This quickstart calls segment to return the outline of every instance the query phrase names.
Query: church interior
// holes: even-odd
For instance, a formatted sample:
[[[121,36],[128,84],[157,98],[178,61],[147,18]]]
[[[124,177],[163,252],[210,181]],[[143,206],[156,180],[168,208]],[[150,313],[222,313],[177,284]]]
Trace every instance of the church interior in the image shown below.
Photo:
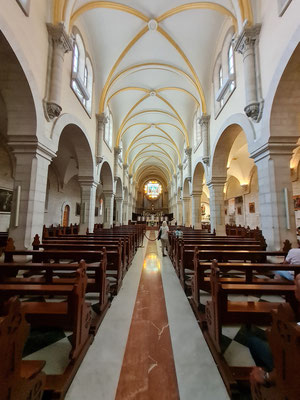
[[[87,0],[1,0],[0,17],[0,400],[95,400],[177,400],[212,399],[299,400],[300,322],[300,261],[290,262],[290,250],[300,247],[300,4],[297,0],[222,0],[187,2],[180,0],[91,1]]]

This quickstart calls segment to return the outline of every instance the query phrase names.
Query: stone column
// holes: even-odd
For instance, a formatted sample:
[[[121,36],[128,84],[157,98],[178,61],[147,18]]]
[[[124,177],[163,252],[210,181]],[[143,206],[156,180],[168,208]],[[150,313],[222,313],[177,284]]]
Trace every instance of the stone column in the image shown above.
[[[96,114],[97,123],[96,138],[96,160],[98,165],[102,162],[104,153],[103,152],[103,143],[105,132],[105,126],[108,122],[108,119],[104,112],[100,114]]]
[[[119,147],[115,147],[114,150],[114,176],[117,176],[118,174],[118,165],[119,157],[121,153],[122,149]]]
[[[194,192],[192,195],[192,226],[196,229],[201,229],[201,200],[202,192]]]
[[[178,166],[178,177],[177,182],[179,187],[180,186],[182,189],[183,185],[183,166],[184,165],[180,164]]]
[[[192,172],[192,165],[191,158],[192,152],[192,148],[189,147],[185,149],[185,153],[187,158],[187,174],[186,178],[188,178],[191,182]]]
[[[296,231],[291,178],[290,165],[290,160],[292,156],[292,152],[295,147],[295,143],[289,143],[285,137],[282,142],[272,143],[268,143],[251,153],[251,158],[253,158],[257,166],[259,190],[259,204],[262,232],[266,240],[269,250],[276,250],[282,249],[283,243],[287,238],[297,248]]]
[[[50,120],[54,118],[59,116],[62,110],[61,104],[61,95],[62,79],[64,58],[64,54],[72,50],[72,42],[65,29],[64,25],[61,21],[61,23],[54,25],[50,23],[47,23],[47,28],[48,32],[52,45],[52,55],[50,77],[49,84],[48,99],[45,104],[46,117]]]
[[[133,200],[131,196],[129,196],[128,207],[128,217],[127,215],[128,220],[132,220],[132,212],[133,204]]]
[[[215,177],[210,180],[207,184],[210,191],[210,211],[211,233],[216,229],[216,235],[226,236],[225,223],[224,195],[224,186],[226,181],[226,177]]]
[[[111,228],[113,225],[113,211],[114,199],[114,195],[112,191],[104,191],[104,228]]]
[[[189,227],[191,224],[191,197],[184,197],[183,200],[183,225]]]
[[[116,197],[116,225],[118,226],[122,225],[123,221],[123,199],[121,196],[120,198]]]
[[[209,162],[210,157],[209,140],[209,126],[210,116],[208,115],[204,115],[199,119],[199,123],[201,127],[201,132],[203,143],[203,155],[202,159],[205,164],[208,164]]]
[[[95,214],[95,209],[96,195],[97,183],[92,180],[83,177],[79,177],[78,180],[80,185],[81,191],[81,201],[80,224],[80,234],[85,234],[88,227],[89,232],[93,232],[94,228]]]
[[[45,202],[47,185],[48,167],[51,161],[56,155],[54,152],[42,144],[34,141],[30,142],[22,140],[7,143],[11,148],[16,160],[14,188],[9,234],[14,239],[16,248],[19,249],[30,248],[34,235],[38,233],[41,237],[44,220]]]
[[[128,201],[123,201],[123,217],[122,219],[123,225],[128,225]]]
[[[257,25],[250,27],[244,27],[244,28],[238,37],[235,42],[235,50],[243,55],[244,73],[245,86],[246,100],[246,106],[244,110],[247,116],[253,120],[254,122],[258,122],[261,118],[263,103],[261,99],[259,99],[258,88],[258,78],[256,58],[256,50],[255,43],[258,38],[260,33],[261,25],[257,23]]]

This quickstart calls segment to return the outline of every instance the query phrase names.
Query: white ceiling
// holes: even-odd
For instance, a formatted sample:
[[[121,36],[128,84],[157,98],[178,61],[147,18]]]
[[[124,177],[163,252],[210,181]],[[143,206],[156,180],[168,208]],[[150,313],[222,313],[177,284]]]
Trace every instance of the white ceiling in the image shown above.
[[[164,174],[170,176],[183,155],[184,147],[192,143],[193,118],[199,105],[205,110],[203,99],[210,105],[210,92],[216,44],[223,27],[231,18],[221,10],[212,9],[219,5],[225,8],[240,20],[240,16],[236,14],[238,0],[217,0],[213,2],[197,3],[199,7],[205,5],[204,9],[189,9],[172,15],[158,23],[158,30],[149,30],[147,21],[157,19],[166,12],[187,3],[181,0],[137,0],[113,2],[89,2],[85,0],[65,0],[65,16],[72,15],[85,6],[82,13],[72,22],[84,32],[84,36],[88,41],[87,45],[93,64],[95,77],[96,113],[104,111],[108,104],[114,119],[115,146],[118,145],[117,136],[122,137],[124,163],[129,164],[129,171],[138,177],[143,169],[152,167],[161,168]],[[120,59],[121,54],[144,28],[143,33]],[[121,9],[123,4],[136,11]],[[138,140],[126,151],[138,135]]]

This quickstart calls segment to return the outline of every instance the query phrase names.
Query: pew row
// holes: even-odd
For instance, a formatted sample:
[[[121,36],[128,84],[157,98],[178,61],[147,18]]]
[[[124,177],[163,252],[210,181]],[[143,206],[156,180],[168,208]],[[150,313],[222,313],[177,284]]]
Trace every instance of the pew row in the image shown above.
[[[46,361],[30,360],[22,360],[23,349],[30,330],[29,324],[25,320],[24,312],[19,301],[16,296],[10,298],[5,302],[0,302],[0,396],[1,399],[10,400],[41,400],[43,395],[44,388],[46,380],[46,376],[42,371]]]
[[[77,269],[73,284],[34,284],[26,283],[22,284],[0,283],[0,301],[4,301],[13,295],[26,296],[55,296],[66,299],[60,302],[50,302],[22,301],[22,307],[27,321],[34,327],[59,327],[63,329],[72,331],[71,342],[72,347],[69,356],[70,361],[63,374],[59,375],[47,375],[46,378],[45,390],[51,398],[63,399],[65,394],[75,375],[87,351],[93,340],[93,336],[90,332],[91,314],[91,309],[90,304],[85,301],[85,294],[87,283],[86,264],[82,261],[79,268]]]

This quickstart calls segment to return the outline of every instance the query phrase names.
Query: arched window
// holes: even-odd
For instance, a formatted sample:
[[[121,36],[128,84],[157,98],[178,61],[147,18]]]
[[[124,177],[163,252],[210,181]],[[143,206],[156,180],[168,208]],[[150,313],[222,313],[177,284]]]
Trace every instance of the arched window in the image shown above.
[[[218,78],[219,76],[219,89],[221,89],[223,85],[223,70],[222,66],[220,66],[219,71]],[[220,101],[220,106],[222,107],[224,104],[224,98],[222,97]]]
[[[71,85],[76,95],[82,104],[89,113],[91,113],[92,99],[92,94],[93,76],[91,63],[89,58],[86,57],[84,45],[82,40],[79,34],[75,34],[75,41],[73,50],[72,73],[72,80]]]

